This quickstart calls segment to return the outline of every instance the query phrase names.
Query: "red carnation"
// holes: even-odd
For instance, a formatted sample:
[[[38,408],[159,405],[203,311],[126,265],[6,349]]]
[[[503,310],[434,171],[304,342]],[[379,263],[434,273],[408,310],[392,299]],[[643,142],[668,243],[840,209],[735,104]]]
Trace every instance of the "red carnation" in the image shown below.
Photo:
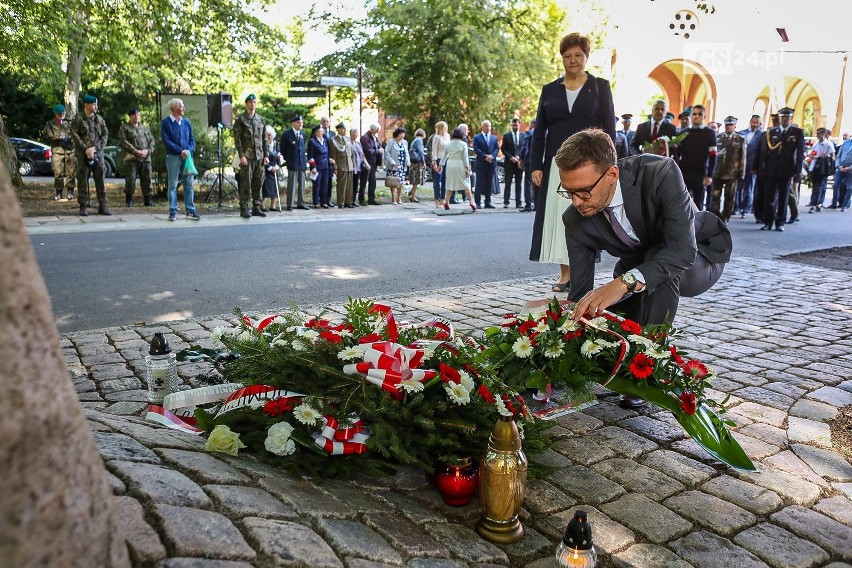
[[[478,378],[479,376],[478,372],[476,370],[471,364],[467,363],[463,365],[464,369],[471,375]]]
[[[482,396],[484,400],[490,404],[496,403],[496,399],[493,395],[484,384],[481,384],[478,389],[478,393]]]
[[[694,393],[688,392],[683,392],[680,396],[681,407],[683,411],[687,414],[691,415],[695,414],[696,410],[696,398]]]
[[[270,417],[275,417],[280,415],[293,409],[292,403],[293,399],[287,397],[268,401],[263,408],[263,413]]]
[[[562,339],[566,341],[575,338],[582,336],[583,332],[582,329],[578,329],[567,333],[562,336]]]
[[[679,366],[684,367],[685,363],[683,359],[679,354],[676,347],[673,345],[670,346],[670,351],[673,359]]]
[[[708,374],[708,370],[706,366],[697,360],[692,359],[687,362],[683,366],[684,373],[688,378],[700,380],[705,378]]]
[[[454,368],[444,363],[439,363],[439,370],[442,382],[451,382],[456,384],[460,384],[461,378],[459,372]]]
[[[382,341],[382,335],[375,333],[362,337],[359,341],[359,344],[373,343]]]
[[[630,372],[638,379],[646,379],[652,374],[653,370],[653,359],[652,359],[643,353],[638,353],[632,360],[629,366]]]
[[[641,334],[642,330],[641,326],[636,322],[629,319],[625,319],[620,322],[621,328],[624,332],[630,333],[638,335]]]
[[[326,320],[322,319],[312,318],[305,323],[305,327],[310,328],[322,328],[324,329],[329,327],[330,323]]]
[[[324,331],[319,333],[319,337],[325,339],[331,343],[342,343],[342,337],[336,333],[329,331]]]
[[[529,320],[520,325],[518,328],[518,332],[522,335],[526,335],[529,330],[536,327],[538,325],[537,321]]]

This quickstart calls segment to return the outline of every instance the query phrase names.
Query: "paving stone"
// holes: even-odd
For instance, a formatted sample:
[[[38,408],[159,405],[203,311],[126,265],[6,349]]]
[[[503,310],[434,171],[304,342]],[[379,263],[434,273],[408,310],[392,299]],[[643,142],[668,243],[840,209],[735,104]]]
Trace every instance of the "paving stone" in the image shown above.
[[[434,558],[412,558],[406,566],[409,568],[467,568],[467,565],[450,559]]]
[[[249,478],[230,465],[217,459],[209,453],[170,449],[158,448],[156,452],[162,458],[177,469],[207,483],[213,483],[232,484],[250,482]]]
[[[722,475],[703,484],[700,489],[705,492],[737,505],[758,515],[765,515],[776,510],[782,505],[782,501],[776,493],[753,484],[733,478],[727,475]]]
[[[839,408],[822,402],[804,398],[797,401],[790,410],[790,415],[817,421],[833,420],[836,416]]]
[[[612,565],[618,568],[692,568],[692,565],[682,560],[669,550],[660,546],[652,544],[635,544],[626,550],[617,554],[611,558]]]
[[[821,447],[828,448],[832,448],[830,425],[824,422],[790,416],[788,419],[788,437],[791,443],[801,443],[817,445]]]
[[[615,501],[601,505],[600,509],[615,521],[622,523],[630,529],[639,533],[652,542],[659,544],[665,543],[686,533],[692,529],[692,523],[666,508],[642,495],[634,493],[629,493]]]
[[[534,559],[546,554],[552,554],[556,547],[546,537],[540,534],[529,525],[525,525],[523,538],[515,543],[499,546],[508,556],[510,561],[510,565],[524,565]],[[477,564],[477,566],[498,566],[495,564],[488,563],[486,564]]]
[[[848,405],[852,405],[852,392],[834,387],[830,386],[824,386],[808,394],[806,397],[817,400],[838,408]]]
[[[835,496],[827,498],[821,500],[813,506],[813,509],[830,517],[848,526],[852,527],[852,500],[843,496]]]
[[[240,532],[227,517],[215,512],[163,504],[157,504],[152,511],[157,518],[164,533],[164,539],[171,555],[221,559],[226,560],[243,560],[254,561],[256,554],[243,538]]]
[[[683,559],[692,564],[697,568],[766,568],[767,564],[750,552],[726,539],[705,531],[696,531],[670,544],[670,548]]]
[[[124,461],[109,461],[106,466],[127,484],[128,491],[131,495],[141,497],[145,502],[161,503],[180,506],[209,508],[213,504],[200,487],[182,473],[152,464]]]
[[[584,503],[595,505],[609,501],[625,493],[625,489],[616,483],[582,466],[572,466],[553,473],[546,478],[557,488],[572,495]]]
[[[121,391],[133,390],[142,388],[142,383],[137,377],[126,377],[125,378],[121,378],[105,380],[99,382],[97,387],[100,392],[105,395],[111,393],[115,393]]]
[[[395,550],[376,532],[362,523],[355,521],[327,519],[318,519],[317,524],[318,531],[338,554],[397,565],[403,564],[403,557]]]
[[[160,458],[153,452],[132,438],[124,434],[109,432],[101,432],[95,431],[93,434],[96,445],[104,461],[114,460],[131,461],[156,464],[160,463]]]
[[[820,513],[797,505],[793,505],[771,515],[770,520],[774,523],[783,527],[797,535],[814,543],[834,557],[847,561],[852,560],[852,529]]]
[[[96,419],[135,439],[144,445],[152,448],[155,447],[172,448],[203,451],[204,438],[197,436],[182,433],[141,420],[130,420],[101,415]]]
[[[115,517],[127,544],[131,560],[135,566],[150,565],[167,557],[166,550],[156,532],[144,519],[144,510],[140,503],[131,497],[117,497],[112,501],[116,513]]]
[[[308,527],[294,522],[247,517],[242,522],[247,537],[257,551],[259,565],[287,567],[309,566],[313,568],[343,568],[342,562],[338,559],[333,550],[318,534]]]
[[[508,556],[498,547],[483,539],[475,532],[469,528],[460,525],[445,523],[425,523],[424,528],[427,533],[438,541],[444,544],[455,555],[465,561],[470,562],[508,564]]]
[[[405,491],[415,491],[429,487],[432,482],[432,476],[425,473],[420,469],[410,466],[398,466],[396,474],[387,479],[388,483],[384,486]]]
[[[262,478],[258,484],[286,504],[292,507],[299,514],[313,517],[340,518],[350,518],[355,516],[352,509],[320,491],[316,487],[306,482],[282,478]]]
[[[73,383],[74,388],[75,392],[80,393],[96,391],[97,387],[93,381],[86,379],[85,380],[77,381]]]
[[[760,422],[755,422],[738,429],[737,432],[766,443],[776,447],[786,447],[788,443],[787,430],[776,427]]]
[[[613,424],[621,420],[635,416],[638,414],[636,411],[619,407],[616,404],[612,401],[601,402],[594,406],[584,409],[582,413],[597,419],[605,424]]]
[[[110,472],[107,471],[107,480],[111,491],[113,495],[123,495],[126,491],[126,486],[120,479]]]
[[[387,512],[390,508],[384,501],[375,498],[373,494],[360,490],[353,484],[336,480],[330,480],[321,484],[317,485],[318,489],[345,504],[360,514],[381,513]],[[440,497],[436,495],[438,499],[440,502]]]
[[[684,485],[668,476],[656,470],[637,463],[633,460],[621,459],[611,459],[593,465],[591,469],[621,485],[629,492],[640,493],[654,500],[659,501],[684,489]]]
[[[821,487],[801,478],[795,474],[768,467],[763,467],[757,472],[743,472],[735,471],[731,473],[742,480],[748,481],[769,490],[774,491],[785,501],[810,507],[821,495]]]
[[[665,444],[685,438],[686,434],[680,426],[661,421],[647,416],[640,415],[632,418],[625,419],[618,423],[618,426],[624,427],[640,435],[660,443]]]
[[[822,568],[852,568],[852,564],[848,564],[843,562],[833,562],[831,563],[826,565]]]
[[[730,536],[746,527],[753,525],[757,521],[757,517],[751,513],[733,504],[711,495],[698,491],[687,491],[669,498],[663,504],[671,510],[696,523],[724,536]]]
[[[832,486],[820,476],[815,473],[808,464],[803,461],[790,450],[785,450],[763,460],[763,463],[776,469],[787,472],[821,487],[824,489],[828,489]]]
[[[589,522],[593,527],[593,535],[594,545],[597,551],[607,554],[613,554],[628,547],[636,542],[636,537],[633,531],[614,521],[596,508],[583,505],[577,508],[587,512]],[[568,523],[572,519],[576,509],[564,511],[546,518],[540,528],[557,543],[561,540]]]
[[[560,453],[558,453],[553,449],[549,448],[541,453],[528,456],[530,462],[554,468],[564,467],[573,463],[568,458]]]
[[[716,474],[716,470],[711,467],[690,458],[669,450],[657,450],[646,455],[641,458],[642,463],[666,474],[682,483],[687,487],[691,488],[705,482]]]
[[[551,514],[563,509],[573,506],[576,502],[573,498],[561,491],[551,484],[543,480],[529,478],[524,498],[524,508],[535,514]]]
[[[147,402],[135,402],[125,401],[123,402],[116,402],[104,408],[103,412],[120,416],[131,415],[135,416],[140,414],[145,409],[149,406]]]
[[[124,358],[118,353],[113,351],[109,353],[102,353],[90,355],[80,354],[81,361],[85,366],[90,367],[107,364],[124,364]]]
[[[238,561],[217,560],[196,558],[169,558],[157,564],[155,568],[252,568],[252,564],[246,562]]]
[[[786,417],[786,412],[776,408],[752,402],[744,402],[731,409],[743,415],[747,416],[756,421],[763,422],[770,425],[778,427],[782,427]]]
[[[104,399],[109,402],[141,402],[147,405],[149,400],[149,395],[147,390],[125,390],[117,392],[110,392],[102,395]]]
[[[597,418],[586,413],[586,411],[581,412],[571,413],[557,418],[555,421],[558,425],[576,434],[584,434],[603,426],[603,422]]]
[[[299,517],[295,511],[262,489],[253,487],[222,485],[206,485],[202,487],[216,504],[219,510],[233,518],[239,518],[249,516],[278,519],[295,520]]]
[[[386,538],[395,549],[400,550],[408,557],[450,557],[450,552],[445,546],[426,534],[420,526],[415,524],[407,519],[396,515],[379,514],[365,516],[365,523]]]
[[[773,381],[766,384],[762,387],[768,390],[782,394],[794,400],[799,399],[808,389],[803,388],[789,383],[783,380]]]
[[[598,443],[585,437],[579,438],[571,438],[558,441],[554,444],[553,449],[563,454],[575,463],[583,465],[588,465],[617,455],[615,451],[610,447],[606,445]]]
[[[416,523],[421,524],[427,522],[440,522],[445,521],[444,517],[436,512],[425,507],[408,495],[397,491],[382,491],[374,493],[378,498],[387,503],[391,508],[399,510],[405,517]]]
[[[82,402],[100,402],[104,400],[99,393],[95,391],[89,392],[82,392],[77,395],[77,399]]]
[[[842,492],[847,498],[852,499],[852,483],[832,483],[832,487]]]
[[[846,482],[852,481],[852,465],[838,454],[829,450],[798,444],[794,444],[790,446],[794,453],[805,462],[819,475],[831,481]]]
[[[652,451],[658,448],[658,445],[654,442],[623,428],[612,426],[606,426],[589,435],[594,440],[611,448],[621,455],[630,458],[635,458],[644,453]]]

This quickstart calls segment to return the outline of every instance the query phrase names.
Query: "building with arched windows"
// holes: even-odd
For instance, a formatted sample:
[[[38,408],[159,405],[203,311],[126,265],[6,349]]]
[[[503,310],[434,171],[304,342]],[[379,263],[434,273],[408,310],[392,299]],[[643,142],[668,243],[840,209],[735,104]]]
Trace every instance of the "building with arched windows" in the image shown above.
[[[649,110],[653,96],[662,94],[675,114],[691,104],[703,104],[708,112],[708,120],[720,121],[727,115],[738,116],[742,127],[752,114],[758,114],[767,125],[770,114],[787,105],[794,109],[793,120],[811,134],[816,127],[827,127],[834,137],[852,130],[852,88],[844,88],[848,50],[852,52],[852,36],[848,32],[847,16],[852,15],[852,8],[843,2],[811,9],[801,2],[782,0],[770,3],[757,0],[720,0],[708,3],[715,7],[715,13],[709,14],[697,9],[697,3],[686,0],[641,0],[634,2],[599,0],[609,18],[603,47],[593,54],[589,63],[612,81],[617,115],[628,112],[640,115]],[[635,117],[633,127],[643,118]]]

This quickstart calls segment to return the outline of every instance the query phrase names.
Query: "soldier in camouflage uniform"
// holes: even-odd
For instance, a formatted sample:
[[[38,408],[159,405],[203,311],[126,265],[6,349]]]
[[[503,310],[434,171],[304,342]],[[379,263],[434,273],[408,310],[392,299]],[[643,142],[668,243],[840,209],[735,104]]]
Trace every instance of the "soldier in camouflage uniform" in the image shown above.
[[[71,122],[65,118],[65,107],[61,103],[52,108],[55,118],[47,122],[42,133],[42,137],[52,148],[52,168],[54,176],[55,200],[61,200],[63,195],[63,186],[66,191],[68,200],[73,199],[75,185],[76,167],[74,152],[74,145],[71,135]]]
[[[744,137],[735,131],[737,117],[729,116],[724,119],[724,131],[717,135],[717,159],[713,175],[711,211],[726,223],[730,220],[734,206],[734,198],[738,181],[744,178],[746,162],[746,145]],[[720,202],[724,192],[724,209],[720,211]]]
[[[155,144],[153,135],[147,126],[141,123],[139,109],[133,108],[128,113],[129,121],[121,125],[118,136],[124,155],[126,207],[132,207],[137,176],[139,177],[145,206],[153,206],[151,187],[151,156]]]
[[[262,208],[261,189],[265,172],[265,167],[268,163],[268,142],[265,133],[266,123],[255,111],[257,104],[256,95],[250,94],[245,98],[246,111],[234,120],[233,133],[237,155],[240,163],[239,180],[239,190],[240,212],[242,217],[249,218],[253,215],[263,217],[267,216]],[[250,197],[252,202],[252,210],[249,214],[248,205]]]
[[[78,202],[80,209],[79,216],[88,216],[87,208],[89,203],[88,177],[90,170],[94,179],[99,208],[98,215],[111,215],[108,209],[108,201],[104,186],[105,173],[104,168],[103,148],[107,144],[108,132],[105,121],[97,112],[97,98],[92,95],[83,96],[84,109],[75,116],[71,123],[71,134],[75,145],[77,168]]]

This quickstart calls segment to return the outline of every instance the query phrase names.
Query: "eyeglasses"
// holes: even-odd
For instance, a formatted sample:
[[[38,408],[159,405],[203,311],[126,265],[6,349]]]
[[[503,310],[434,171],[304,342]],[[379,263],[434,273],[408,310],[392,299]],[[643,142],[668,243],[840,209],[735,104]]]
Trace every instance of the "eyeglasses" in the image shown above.
[[[582,188],[574,190],[569,190],[560,184],[556,191],[561,196],[568,199],[573,199],[575,196],[582,200],[590,199],[592,192],[612,167],[610,165],[592,185]]]

